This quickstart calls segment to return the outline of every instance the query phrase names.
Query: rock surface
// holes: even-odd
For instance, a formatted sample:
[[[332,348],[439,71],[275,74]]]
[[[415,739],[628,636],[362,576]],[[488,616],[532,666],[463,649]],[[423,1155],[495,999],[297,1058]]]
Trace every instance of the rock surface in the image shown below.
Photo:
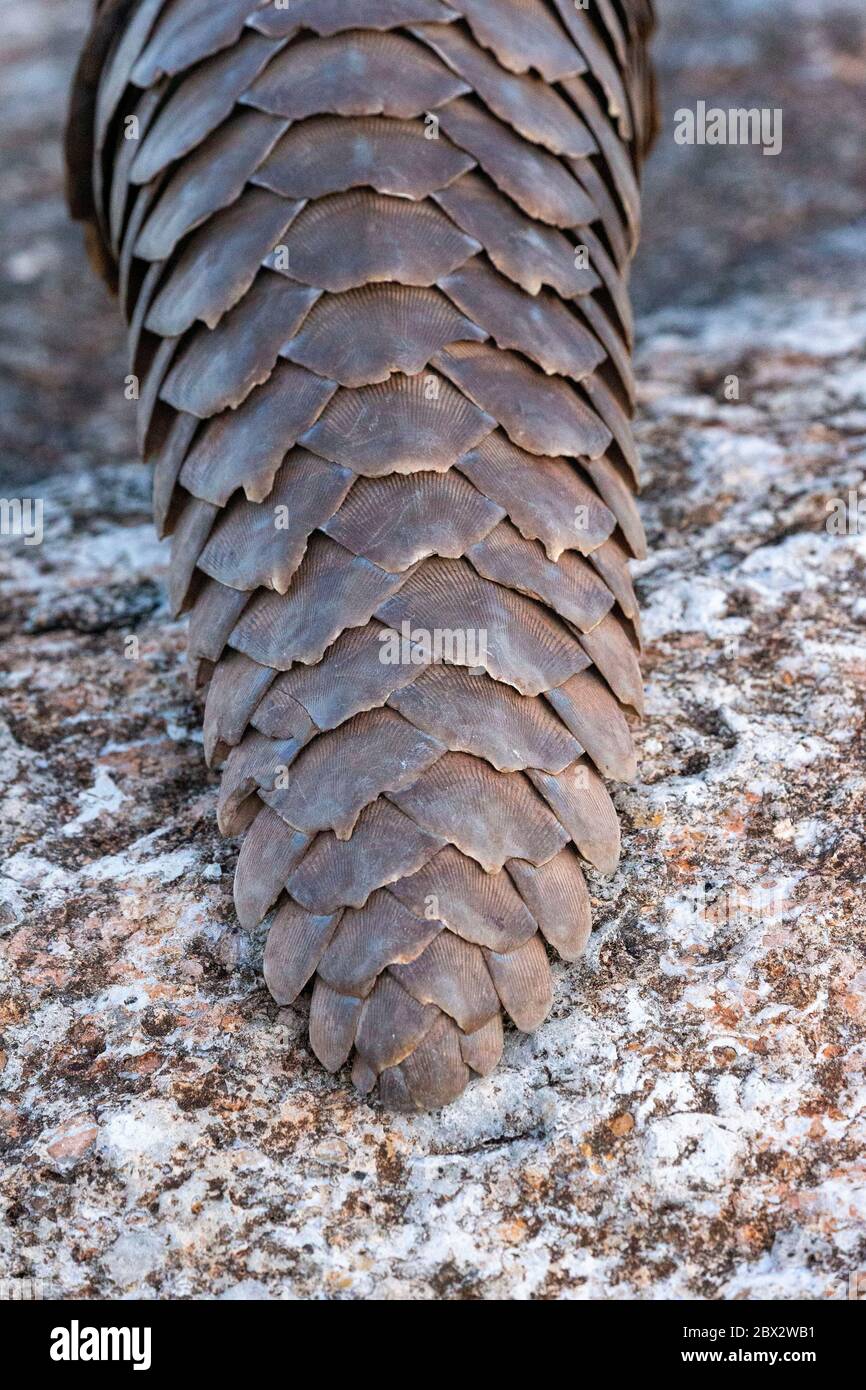
[[[215,828],[215,780],[203,766],[198,710],[185,683],[182,627],[168,620],[161,581],[166,556],[150,531],[147,475],[136,462],[117,311],[91,277],[61,204],[60,105],[88,8],[87,0],[8,0],[3,10],[8,100],[0,187],[3,495],[44,499],[44,543],[2,538],[0,989],[1,1278],[38,1278],[55,1295],[384,1299],[845,1298],[851,1273],[866,1271],[864,862],[866,626],[866,491],[866,241],[862,135],[851,120],[866,81],[862,1],[662,0],[658,53],[665,105],[664,132],[647,177],[647,232],[636,274],[649,559],[639,577],[646,618],[648,703],[639,782],[617,792],[627,851],[614,880],[592,879],[596,928],[584,961],[556,968],[555,1010],[535,1037],[510,1036],[501,1069],[445,1113],[417,1120],[388,1118],[319,1067],[305,1045],[305,1006],[279,1011],[261,982],[261,944],[235,927],[230,888],[236,849]],[[676,146],[672,112],[697,101],[784,108],[784,151]]]

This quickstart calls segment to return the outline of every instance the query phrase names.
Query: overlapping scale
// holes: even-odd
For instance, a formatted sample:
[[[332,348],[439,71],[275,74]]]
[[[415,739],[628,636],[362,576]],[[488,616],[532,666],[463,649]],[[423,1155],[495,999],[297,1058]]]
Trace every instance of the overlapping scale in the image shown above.
[[[135,184],[146,184],[177,161],[197,148],[231,113],[249,85],[274,57],[281,45],[259,35],[247,33],[231,48],[203,62],[182,79],[165,102],[148,132],[137,142],[131,177]]]
[[[419,201],[450,185],[475,166],[474,159],[445,140],[429,138],[434,128],[420,121],[375,118],[348,119],[324,116],[293,125],[253,176],[251,181],[289,198],[315,199],[365,186],[379,193]]]
[[[436,117],[449,140],[475,158],[484,173],[529,217],[560,228],[581,227],[597,219],[598,210],[565,166],[548,152],[528,143],[502,122],[465,98],[457,98],[439,111]]]
[[[473,35],[479,44],[493,52],[500,65],[508,71],[520,74],[534,69],[550,84],[587,71],[586,63],[544,0],[447,0],[448,5],[466,19]]]
[[[444,473],[433,472],[393,473],[380,478],[360,478],[341,507],[321,526],[325,533],[356,554],[361,554],[387,571],[400,572],[433,554],[458,559],[469,547],[490,533],[503,517],[505,511],[475,488],[454,469]]]
[[[408,474],[423,470],[446,471],[465,453],[477,446],[494,428],[496,420],[435,372],[419,375],[396,374],[385,382],[356,390],[339,390],[313,426],[301,437],[305,447],[366,477],[375,478],[394,473]]]
[[[308,29],[322,36],[329,36],[347,29],[388,30],[402,25],[426,21],[442,22],[455,17],[441,0],[289,0],[289,4],[278,8],[270,4],[250,16],[249,24],[260,32],[278,37],[292,36],[299,29]]]
[[[307,284],[336,293],[383,281],[396,281],[405,285],[430,286],[481,249],[479,243],[464,235],[432,202],[416,204],[363,190],[333,195],[307,205],[283,239],[289,276]],[[274,197],[262,189],[262,197]]]
[[[329,294],[305,320],[299,332],[285,343],[282,352],[285,357],[351,389],[386,381],[395,371],[411,376],[422,372],[437,351],[455,340],[483,341],[487,334],[477,323],[459,312],[446,296],[435,290],[394,284],[376,284],[342,294]]]
[[[470,90],[469,84],[457,77],[422,45],[402,34],[373,32],[357,29],[328,38],[301,40],[287,47],[248,88],[242,99],[247,104],[294,121],[325,114],[360,117],[383,116],[405,119],[421,116]]]
[[[214,330],[198,324],[187,337],[161,388],[161,398],[179,411],[187,412],[207,420],[229,408],[234,410],[246,399],[252,389],[267,380],[273,370],[282,347],[302,325],[321,292],[310,287],[298,285],[266,270],[261,270],[246,294],[233,309],[226,313]]]

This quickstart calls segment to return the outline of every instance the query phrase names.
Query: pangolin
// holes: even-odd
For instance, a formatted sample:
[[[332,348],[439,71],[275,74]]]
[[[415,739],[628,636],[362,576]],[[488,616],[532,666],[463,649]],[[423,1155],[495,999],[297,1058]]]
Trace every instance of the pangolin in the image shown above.
[[[170,598],[176,612],[189,611],[189,662],[204,703],[204,753],[222,771],[217,814],[224,834],[243,837],[233,886],[238,920],[248,930],[269,921],[263,975],[277,1003],[290,1005],[310,983],[310,1045],[331,1072],[351,1061],[354,1085],[397,1111],[438,1109],[495,1067],[503,1048],[503,1014],[524,1032],[538,1028],[552,1004],[547,946],[571,962],[584,950],[592,920],[583,862],[606,874],[618,864],[621,832],[606,782],[635,775],[630,721],[641,713],[640,625],[628,560],[646,553],[637,509],[628,274],[640,227],[639,173],[655,129],[649,0],[99,0],[74,84],[67,145],[71,213],[85,222],[91,255],[118,295],[129,326],[130,379],[137,384],[139,448],[153,466],[157,531],[171,537]]]

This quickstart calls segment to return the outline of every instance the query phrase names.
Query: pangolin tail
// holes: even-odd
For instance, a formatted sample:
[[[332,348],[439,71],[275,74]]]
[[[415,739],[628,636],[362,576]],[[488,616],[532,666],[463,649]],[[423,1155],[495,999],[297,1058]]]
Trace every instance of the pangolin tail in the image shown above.
[[[101,0],[76,81],[67,146],[72,213],[88,223],[92,256],[117,290],[129,325],[130,369],[140,381],[138,429],[142,454],[153,462],[156,527],[172,539],[170,590],[175,611],[189,610],[189,658],[205,697],[204,736],[208,762],[222,768],[219,826],[243,839],[234,883],[238,917],[250,929],[271,915],[264,974],[276,1001],[289,1005],[311,980],[310,1045],[331,1071],[352,1060],[355,1085],[400,1111],[439,1108],[498,1062],[505,1013],[521,1031],[538,1027],[552,1002],[547,944],[569,961],[581,954],[592,926],[583,862],[610,873],[619,860],[619,824],[605,781],[634,776],[629,714],[641,712],[640,630],[628,559],[645,553],[637,508],[628,269],[639,236],[639,171],[654,128],[648,0],[287,0]]]

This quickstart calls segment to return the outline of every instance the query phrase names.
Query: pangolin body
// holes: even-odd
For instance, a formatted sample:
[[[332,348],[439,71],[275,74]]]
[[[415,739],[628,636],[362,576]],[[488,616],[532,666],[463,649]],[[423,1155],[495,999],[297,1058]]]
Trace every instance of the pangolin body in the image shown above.
[[[604,781],[634,775],[628,713],[641,710],[639,621],[627,560],[644,553],[630,420],[634,398],[627,274],[639,231],[638,173],[653,132],[649,0],[227,0],[100,0],[76,80],[68,137],[71,206],[127,315],[142,453],[155,464],[154,508],[159,533],[172,535],[171,601],[189,614],[189,658],[205,702],[205,754],[222,772],[218,819],[225,834],[243,836],[234,884],[238,918],[250,929],[272,914],[263,971],[276,1001],[290,1004],[311,981],[310,1038],[315,1055],[332,1071],[353,1059],[354,1084],[398,1110],[438,1108],[498,1062],[506,1013],[520,1030],[536,1029],[551,1005],[547,944],[569,961],[582,953],[591,925],[582,860],[608,873],[619,859],[619,823]]]

